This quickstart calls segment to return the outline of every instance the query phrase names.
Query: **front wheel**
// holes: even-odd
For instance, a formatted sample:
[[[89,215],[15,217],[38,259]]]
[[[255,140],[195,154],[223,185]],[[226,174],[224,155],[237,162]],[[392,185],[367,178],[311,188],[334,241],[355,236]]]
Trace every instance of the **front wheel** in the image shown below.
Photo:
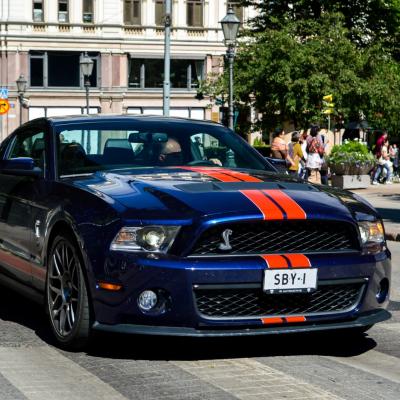
[[[90,310],[86,284],[77,247],[69,235],[60,235],[55,238],[49,255],[46,288],[46,305],[49,316],[52,331],[59,345],[65,348],[77,350],[82,348],[87,344],[91,329],[90,316]]]

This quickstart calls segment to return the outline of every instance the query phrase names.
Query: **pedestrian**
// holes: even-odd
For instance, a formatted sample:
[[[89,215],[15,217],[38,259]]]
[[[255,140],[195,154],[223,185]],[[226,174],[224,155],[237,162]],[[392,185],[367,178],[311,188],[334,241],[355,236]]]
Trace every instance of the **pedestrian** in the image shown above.
[[[307,180],[308,176],[306,167],[307,155],[308,157],[307,150],[307,138],[309,137],[308,130],[304,128],[303,132],[300,137],[300,142],[303,155],[303,159],[300,162],[300,169],[299,176],[305,180]]]
[[[379,159],[381,155],[381,151],[382,147],[387,139],[388,136],[387,131],[382,131],[384,132],[381,132],[376,142],[374,150],[374,153],[377,159]]]
[[[393,175],[394,177],[398,177],[399,159],[399,153],[398,149],[397,144],[393,144],[389,146],[389,153],[390,159],[392,163],[393,167]]]
[[[271,152],[272,158],[278,159],[282,159],[286,160],[287,165],[289,166],[293,165],[293,161],[290,157],[288,153],[288,146],[285,140],[284,139],[285,131],[281,128],[276,128],[273,134],[273,140],[271,146]]]
[[[288,171],[289,169],[289,174],[293,175],[294,176],[299,177],[299,169],[300,161],[305,159],[304,158],[303,153],[300,142],[299,143],[300,137],[300,132],[296,131],[295,130],[292,134],[291,141],[288,146],[288,150],[290,158],[293,160],[293,164],[289,166]]]
[[[312,125],[310,129],[310,134],[307,140],[307,157],[306,166],[308,177],[308,181],[314,183],[321,183],[321,176],[320,172],[322,163],[322,159],[324,152],[324,147],[321,139],[318,135],[320,129],[318,125]]]
[[[391,179],[391,164],[389,152],[388,150],[389,146],[389,141],[386,139],[383,144],[380,150],[380,156],[378,160],[378,165],[376,170],[374,176],[372,184],[374,185],[378,185],[379,184],[379,180],[384,170],[386,173],[386,177],[385,184],[392,184]]]

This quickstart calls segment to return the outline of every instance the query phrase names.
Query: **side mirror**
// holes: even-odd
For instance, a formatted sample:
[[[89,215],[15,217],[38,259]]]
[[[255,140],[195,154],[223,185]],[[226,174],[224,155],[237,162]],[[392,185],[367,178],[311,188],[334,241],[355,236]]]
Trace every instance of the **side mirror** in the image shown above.
[[[26,176],[39,177],[42,173],[42,169],[35,166],[35,163],[33,159],[28,157],[22,157],[20,158],[15,158],[7,160],[3,160],[0,165],[0,172],[4,174],[16,175],[21,176]]]

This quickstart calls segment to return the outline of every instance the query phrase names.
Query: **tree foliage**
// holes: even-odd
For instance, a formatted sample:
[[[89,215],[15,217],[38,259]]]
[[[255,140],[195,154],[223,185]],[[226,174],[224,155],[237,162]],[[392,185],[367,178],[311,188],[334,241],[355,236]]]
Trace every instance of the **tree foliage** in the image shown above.
[[[399,127],[398,111],[400,106],[400,68],[396,59],[395,38],[399,31],[400,0],[354,0],[342,1],[322,0],[268,1],[244,0],[245,5],[255,4],[259,11],[258,17],[251,21],[251,29],[243,33],[235,61],[235,96],[237,102],[254,105],[263,115],[261,123],[263,129],[272,128],[290,119],[297,128],[306,127],[312,121],[324,121],[322,97],[327,94],[333,94],[335,106],[333,118],[351,120],[363,115],[373,124],[397,131]],[[226,83],[226,75],[220,81]]]

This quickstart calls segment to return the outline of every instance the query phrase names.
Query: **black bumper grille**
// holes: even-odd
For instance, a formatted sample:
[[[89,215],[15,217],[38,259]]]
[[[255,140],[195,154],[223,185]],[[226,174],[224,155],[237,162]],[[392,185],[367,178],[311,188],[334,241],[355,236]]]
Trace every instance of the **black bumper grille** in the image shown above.
[[[342,222],[318,221],[265,221],[261,222],[228,224],[221,225],[211,228],[203,233],[193,248],[190,255],[195,256],[202,256],[228,254],[233,255],[264,254],[284,252],[318,252],[352,250],[359,250],[357,231],[351,224]],[[228,239],[232,250],[219,250],[220,245],[224,243],[222,233],[229,228],[232,232]]]
[[[207,317],[220,318],[233,318],[256,317],[286,315],[297,315],[342,312],[352,309],[357,305],[361,298],[365,286],[364,282],[356,283],[338,284],[320,285],[316,291],[309,293],[267,294],[260,289],[203,289],[199,288],[194,290],[195,300],[199,313]]]

